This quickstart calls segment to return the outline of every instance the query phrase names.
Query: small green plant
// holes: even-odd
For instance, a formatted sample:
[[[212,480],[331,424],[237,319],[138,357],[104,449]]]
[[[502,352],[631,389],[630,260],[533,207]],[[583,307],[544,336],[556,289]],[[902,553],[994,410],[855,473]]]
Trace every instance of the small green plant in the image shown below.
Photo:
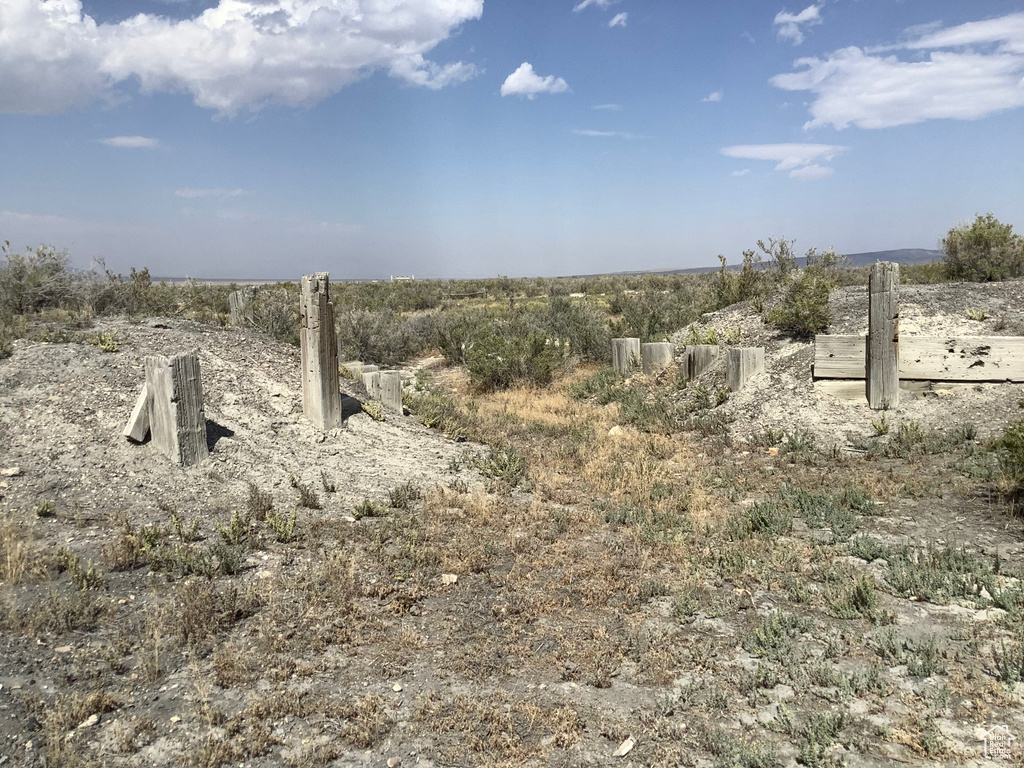
[[[527,462],[525,456],[513,446],[507,445],[500,448],[492,448],[488,456],[477,460],[476,465],[483,475],[491,479],[504,481],[508,486],[513,488],[520,484],[527,476]]]
[[[379,422],[384,420],[383,405],[378,401],[369,400],[361,403],[361,407],[362,411],[371,417],[375,421]]]
[[[971,320],[979,322],[986,320],[989,316],[987,310],[976,308],[969,308],[966,312],[966,316]]]
[[[876,435],[881,436],[886,435],[889,433],[891,426],[887,417],[884,413],[879,419],[872,421],[872,425],[875,431]]]
[[[878,605],[878,597],[875,591],[874,581],[867,577],[861,577],[837,593],[828,597],[832,614],[837,618],[844,619],[854,619],[860,617],[873,619]]]
[[[111,353],[119,351],[119,347],[115,331],[108,331],[90,335],[85,337],[85,343],[96,346],[102,351]]]
[[[171,524],[179,540],[184,543],[197,541],[200,537],[198,532],[200,524],[200,519],[198,516],[193,518],[190,523],[187,524],[173,512],[171,515]],[[158,540],[147,541],[147,534],[150,528],[145,526],[140,530],[143,537],[143,549],[148,550],[153,548]],[[157,531],[162,534],[162,531]]]
[[[254,520],[265,519],[274,508],[272,495],[268,492],[261,490],[255,482],[249,481],[248,486],[247,510]]]
[[[380,505],[365,497],[362,501],[353,508],[353,516],[357,521],[364,518],[381,516],[386,510]]]
[[[761,622],[747,638],[744,643],[745,649],[752,655],[766,658],[770,660],[776,660],[787,656],[792,646],[792,639],[799,634],[807,631],[812,627],[808,620],[795,615],[781,611],[775,611]]]
[[[915,641],[905,641],[904,645],[910,658],[907,664],[908,675],[921,678],[944,673],[946,669],[943,663],[943,651],[937,636],[930,635]]]
[[[390,507],[397,509],[407,509],[411,507],[412,503],[421,498],[422,493],[418,486],[410,481],[393,488],[389,490],[389,501]]]
[[[226,526],[219,522],[216,525],[217,530],[224,542],[230,545],[239,545],[245,542],[249,535],[251,528],[251,517],[247,514],[241,514],[235,510],[231,516],[228,525]]]
[[[48,518],[56,516],[56,506],[53,501],[48,499],[39,502],[36,506],[35,511],[36,516],[42,518]]]
[[[337,492],[337,486],[335,482],[329,478],[324,470],[321,470],[321,479],[323,488],[326,493],[332,494]]]
[[[304,508],[317,510],[323,508],[319,497],[315,490],[309,485],[301,481],[293,475],[290,478],[290,485],[297,490],[299,494],[299,503]]]
[[[293,543],[299,538],[297,530],[297,519],[298,509],[293,509],[290,515],[286,515],[279,511],[275,511],[267,515],[266,520],[266,524],[275,537],[278,542],[285,544]]]
[[[83,567],[80,557],[63,547],[58,553],[58,569],[68,573],[73,584],[80,590],[85,591],[103,584],[103,575],[91,561]]]

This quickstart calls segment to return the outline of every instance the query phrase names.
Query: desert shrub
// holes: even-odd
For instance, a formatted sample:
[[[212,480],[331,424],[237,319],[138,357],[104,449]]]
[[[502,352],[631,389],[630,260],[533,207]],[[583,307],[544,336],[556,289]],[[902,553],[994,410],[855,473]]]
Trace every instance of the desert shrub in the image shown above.
[[[491,317],[487,312],[445,312],[436,320],[436,339],[437,345],[448,362],[457,365],[466,363],[470,352],[485,326],[491,321]]]
[[[556,296],[551,298],[547,309],[546,324],[553,336],[567,342],[570,351],[580,358],[597,362],[607,362],[610,357],[610,342],[611,336],[605,319],[597,309],[585,303],[573,301],[567,298]]]
[[[30,249],[23,254],[10,253],[10,243],[5,240],[2,249],[6,262],[0,272],[0,314],[10,315],[34,312],[44,309],[68,306],[74,299],[74,280],[68,267],[70,258],[66,250],[58,250],[50,246],[41,245],[34,250]]]
[[[831,250],[819,257],[813,249],[807,253],[808,264],[804,269],[788,271],[783,279],[781,298],[765,313],[765,322],[796,338],[807,338],[825,331],[831,323],[830,293],[836,285],[835,273],[839,257]]]
[[[621,319],[611,324],[611,332],[619,337],[639,337],[643,343],[666,340],[672,332],[697,319],[700,313],[693,296],[684,291],[674,292],[646,291],[631,295],[620,294],[615,296],[609,308],[612,313],[621,315]]]
[[[752,250],[743,251],[743,263],[739,270],[728,270],[725,256],[719,255],[721,268],[716,275],[713,287],[716,305],[721,308],[743,301],[763,298],[769,276],[762,268],[762,259]]]
[[[433,317],[421,315],[406,317],[391,309],[386,308],[379,310],[368,310],[356,309],[340,312],[337,316],[337,336],[342,355],[346,359],[362,360],[388,366],[398,365],[426,350],[436,346],[436,331]]]
[[[998,441],[1000,464],[1004,472],[1013,484],[1018,493],[1024,492],[1024,419],[1013,423],[1007,428],[1004,434]]]
[[[1002,224],[990,212],[984,216],[979,214],[971,224],[965,223],[951,229],[942,241],[943,259],[947,275],[951,279],[979,282],[997,281],[1024,275],[1024,238],[1014,233],[1012,225]]]
[[[466,364],[472,384],[482,391],[502,390],[518,384],[548,386],[563,363],[564,355],[558,339],[552,338],[542,330],[532,326],[525,316],[520,315],[504,320],[495,320],[482,329],[481,335],[466,352]]]
[[[282,342],[295,345],[299,345],[299,331],[301,322],[298,291],[295,287],[279,283],[276,287],[269,287],[257,292],[252,300],[252,323],[255,328]]]

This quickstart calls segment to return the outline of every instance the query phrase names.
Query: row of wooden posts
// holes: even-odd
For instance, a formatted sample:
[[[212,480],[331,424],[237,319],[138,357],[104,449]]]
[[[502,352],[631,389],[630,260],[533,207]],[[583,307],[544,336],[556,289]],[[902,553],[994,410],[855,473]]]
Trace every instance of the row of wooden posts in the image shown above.
[[[670,342],[641,343],[639,338],[617,338],[612,340],[612,367],[617,372],[625,376],[638,370],[649,375],[665,369],[677,359],[675,345]],[[732,391],[739,391],[750,377],[762,371],[765,363],[765,348],[745,348],[733,347],[726,351],[726,384]],[[721,348],[717,345],[687,345],[683,351],[680,365],[686,379],[696,379],[720,356]]]

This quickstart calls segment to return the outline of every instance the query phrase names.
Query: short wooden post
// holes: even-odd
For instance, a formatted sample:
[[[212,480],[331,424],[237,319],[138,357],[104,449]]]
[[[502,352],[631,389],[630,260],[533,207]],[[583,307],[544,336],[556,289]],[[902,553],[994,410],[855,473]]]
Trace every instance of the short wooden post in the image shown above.
[[[363,365],[360,361],[352,360],[341,363],[340,368],[344,371],[347,378],[355,380],[361,380],[361,376],[363,369]]]
[[[612,342],[612,366],[615,371],[624,375],[638,367],[641,361],[641,347],[639,338],[614,338]]]
[[[726,378],[726,385],[734,392],[739,391],[743,386],[748,378],[763,370],[765,361],[765,348],[730,348],[727,353]]]
[[[651,374],[664,369],[670,365],[674,360],[674,345],[670,342],[657,342],[651,343],[641,344],[641,356],[642,370],[644,374]]]
[[[714,361],[718,357],[720,349],[718,345],[691,345],[686,347],[686,354],[685,359],[687,379],[694,379],[701,375]]]
[[[229,294],[230,325],[237,326],[247,324],[251,324],[253,319],[252,304],[256,291],[256,287],[246,287],[233,292]]]
[[[149,356],[145,357],[146,389],[149,397],[150,427],[153,445],[173,461],[182,466],[189,466],[199,463],[208,457],[206,422],[199,362],[197,351],[168,358],[161,356]]]
[[[328,272],[302,276],[300,301],[301,317],[300,341],[302,372],[302,388],[303,414],[317,427],[324,430],[340,428],[342,424],[339,372],[333,306],[330,300]]]
[[[402,386],[401,373],[398,371],[383,371],[379,373],[379,385],[380,399],[384,408],[400,414],[403,412],[402,407]]]
[[[867,349],[867,394],[870,408],[876,410],[890,409],[899,405],[899,264],[887,262],[876,262],[871,268],[869,283],[869,325]]]
[[[373,400],[381,400],[381,374],[378,370],[368,371],[362,372],[362,381],[369,397]]]

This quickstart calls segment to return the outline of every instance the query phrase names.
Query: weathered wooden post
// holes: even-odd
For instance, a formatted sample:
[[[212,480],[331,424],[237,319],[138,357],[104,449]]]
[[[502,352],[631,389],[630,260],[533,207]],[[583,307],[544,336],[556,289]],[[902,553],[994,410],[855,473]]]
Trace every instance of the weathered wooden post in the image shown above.
[[[612,342],[612,366],[615,371],[624,375],[639,366],[641,359],[641,347],[639,338],[614,338]]]
[[[382,405],[386,409],[402,414],[402,388],[401,373],[398,371],[383,371],[379,373],[379,392]]]
[[[877,410],[893,408],[899,404],[899,308],[898,304],[899,268],[898,263],[876,262],[871,268],[869,283],[869,327],[867,349],[867,394],[870,408]]]
[[[375,366],[369,366],[375,369],[371,371],[364,370],[361,375],[363,384],[369,397],[373,400],[381,400],[381,373],[377,370]]]
[[[763,370],[765,362],[765,348],[730,348],[727,353],[726,368],[726,385],[734,392],[740,390],[748,378]]]
[[[301,317],[300,341],[302,372],[302,390],[303,414],[318,428],[325,430],[340,428],[342,424],[339,371],[333,305],[330,300],[328,272],[302,276],[300,301]]]
[[[237,326],[252,323],[253,317],[252,303],[257,289],[251,286],[240,289],[229,294],[230,325]]]
[[[674,346],[671,342],[658,342],[652,343],[641,344],[641,356],[642,370],[644,374],[650,374],[662,370],[670,365],[674,360],[675,351]]]
[[[169,358],[161,356],[146,356],[145,361],[146,382],[145,389],[149,405],[149,422],[153,445],[172,460],[185,467],[199,463],[208,457],[206,422],[198,353],[194,351]]]
[[[685,363],[687,379],[695,379],[705,370],[711,365],[718,356],[720,350],[718,345],[690,345],[686,347]]]

